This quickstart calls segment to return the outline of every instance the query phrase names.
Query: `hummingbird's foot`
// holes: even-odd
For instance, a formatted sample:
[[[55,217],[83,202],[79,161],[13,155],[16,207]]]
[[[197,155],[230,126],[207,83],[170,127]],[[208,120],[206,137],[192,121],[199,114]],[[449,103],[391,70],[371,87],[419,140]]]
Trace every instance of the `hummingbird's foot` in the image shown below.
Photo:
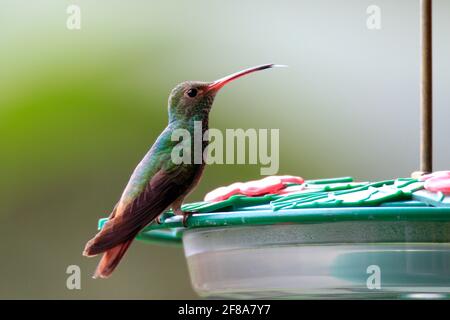
[[[188,219],[191,215],[197,213],[194,211],[185,211],[180,209],[182,208],[176,208],[174,211],[175,215],[181,215],[183,217],[182,222],[184,227],[187,227],[187,221]]]
[[[192,211],[182,211],[183,219],[182,218],[183,225],[184,227],[188,227],[187,222],[189,217],[194,214],[198,212]]]
[[[187,222],[187,221],[189,217],[191,215],[184,212],[183,213],[183,217],[182,222],[184,227],[186,228],[188,227]]]
[[[155,219],[157,224],[162,224],[161,217],[161,215],[159,216]]]

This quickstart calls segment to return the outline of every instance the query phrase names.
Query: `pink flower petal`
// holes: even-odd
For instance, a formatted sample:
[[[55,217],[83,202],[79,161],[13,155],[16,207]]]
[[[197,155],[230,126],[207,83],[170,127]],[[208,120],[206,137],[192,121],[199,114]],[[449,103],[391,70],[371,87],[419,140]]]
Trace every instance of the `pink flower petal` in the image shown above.
[[[258,180],[251,181],[243,183],[239,182],[231,184],[231,185],[214,189],[205,196],[204,200],[210,202],[226,200],[233,195],[238,194],[249,196],[259,196],[267,194],[275,194],[286,187],[286,183],[302,184],[305,180],[300,177],[286,175],[284,176],[271,176]]]
[[[441,177],[436,177],[426,180],[424,187],[427,190],[433,192],[441,192],[445,194],[450,194],[450,176],[439,176]]]
[[[282,182],[278,177],[274,176],[270,176],[259,180],[250,181],[244,184],[241,188],[241,193],[248,196],[254,196],[263,195],[269,193],[275,193],[280,189],[284,188],[284,184]]]
[[[232,196],[233,195],[238,194],[240,193],[240,189],[243,184],[244,183],[237,182],[228,186],[222,187],[217,188],[206,194],[204,198],[204,201],[212,202],[225,200]]]
[[[283,175],[285,176],[278,176],[276,177],[280,178],[283,183],[289,183],[302,184],[304,183],[304,179],[300,177],[287,175]]]
[[[289,186],[285,188],[278,191],[277,194],[282,195],[290,194],[300,192],[305,190],[305,186],[303,185],[292,185],[294,186]]]
[[[446,177],[450,178],[450,171],[437,171],[426,175],[424,175],[419,178],[419,181],[425,181],[429,179],[434,178]]]

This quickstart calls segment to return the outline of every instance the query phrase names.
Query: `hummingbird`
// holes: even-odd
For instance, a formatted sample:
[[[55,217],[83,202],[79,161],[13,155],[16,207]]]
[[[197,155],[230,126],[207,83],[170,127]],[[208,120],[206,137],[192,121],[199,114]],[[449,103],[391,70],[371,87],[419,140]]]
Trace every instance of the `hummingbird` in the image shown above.
[[[228,83],[248,74],[278,66],[274,64],[265,64],[240,71],[212,82],[192,81],[186,81],[179,84],[171,91],[168,101],[168,124],[156,140],[153,145],[135,169],[118,202],[115,206],[103,228],[86,245],[82,255],[89,257],[103,254],[92,278],[108,278],[117,266],[138,233],[145,227],[155,221],[159,224],[159,216],[166,211],[171,208],[175,215],[182,215],[185,228],[188,216],[192,212],[186,212],[181,209],[183,201],[197,185],[203,173],[205,165],[204,161],[175,164],[171,158],[172,150],[180,141],[172,141],[172,133],[178,129],[187,130],[190,134],[190,140],[194,139],[194,123],[200,121],[202,125],[202,136],[208,128],[209,114],[216,95],[221,88]],[[207,145],[207,141],[202,141],[202,154]],[[191,158],[196,156],[191,152]],[[195,145],[191,140],[191,146]]]

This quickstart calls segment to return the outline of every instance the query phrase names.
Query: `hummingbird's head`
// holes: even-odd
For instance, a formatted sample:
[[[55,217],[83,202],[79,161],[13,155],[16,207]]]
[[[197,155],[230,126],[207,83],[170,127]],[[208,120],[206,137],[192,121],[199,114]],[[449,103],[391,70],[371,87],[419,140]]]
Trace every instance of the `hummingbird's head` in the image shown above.
[[[172,91],[169,97],[169,117],[176,119],[182,119],[194,117],[196,115],[208,115],[215,97],[216,91],[207,89],[210,83],[197,81],[186,81],[177,85]]]
[[[169,97],[168,106],[169,104],[169,115],[170,121],[180,119],[188,119],[197,116],[208,116],[210,110],[217,92],[226,84],[245,75],[258,71],[279,66],[281,65],[268,64],[251,68],[235,73],[212,82],[190,81],[183,82],[177,85],[172,91]]]

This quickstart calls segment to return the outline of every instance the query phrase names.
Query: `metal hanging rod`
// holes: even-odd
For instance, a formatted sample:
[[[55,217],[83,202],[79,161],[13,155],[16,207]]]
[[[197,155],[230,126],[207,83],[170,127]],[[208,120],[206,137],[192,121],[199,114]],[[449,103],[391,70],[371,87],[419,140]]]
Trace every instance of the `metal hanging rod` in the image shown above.
[[[432,142],[433,134],[432,111],[433,101],[432,96],[433,92],[432,85],[432,6],[432,0],[420,0],[420,16],[421,50],[421,76],[420,115],[421,119],[420,140],[420,171],[426,173],[432,172],[432,154],[433,146]]]

